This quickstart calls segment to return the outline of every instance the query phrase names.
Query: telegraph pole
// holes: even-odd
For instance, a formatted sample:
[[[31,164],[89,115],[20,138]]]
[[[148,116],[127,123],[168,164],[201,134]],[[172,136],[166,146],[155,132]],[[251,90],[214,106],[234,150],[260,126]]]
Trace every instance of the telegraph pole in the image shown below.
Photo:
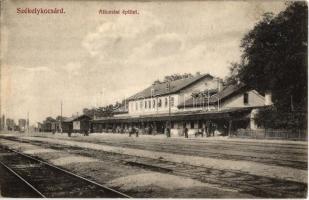
[[[210,101],[209,90],[208,88],[207,91],[207,96],[208,102],[207,109],[209,112],[209,106],[210,102],[208,101]]]
[[[169,112],[169,119],[167,133],[167,137],[170,137],[171,125],[171,107],[170,100],[171,102],[170,87],[170,81],[168,81],[167,86],[169,96],[168,97]]]
[[[62,108],[63,104],[61,99],[61,109],[60,122],[60,132],[62,133],[63,132],[62,127]]]
[[[103,100],[102,101],[103,97],[102,99],[103,93],[103,89],[100,93],[100,105],[103,106],[103,102],[102,104]]]
[[[218,91],[217,95],[218,99],[218,111],[220,111],[220,99],[219,95],[220,89],[220,79],[219,78],[217,79],[218,83]]]
[[[184,106],[184,112],[186,108],[186,103],[185,105],[186,102],[185,93],[183,94]]]
[[[29,110],[27,113],[27,132],[29,135]]]

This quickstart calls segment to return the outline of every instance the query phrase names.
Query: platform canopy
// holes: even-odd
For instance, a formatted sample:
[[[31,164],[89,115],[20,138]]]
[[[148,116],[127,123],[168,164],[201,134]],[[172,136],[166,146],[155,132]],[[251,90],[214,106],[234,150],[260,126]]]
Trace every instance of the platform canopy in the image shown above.
[[[113,117],[109,117],[99,118],[92,120],[92,123],[130,123],[135,122],[166,121],[170,120],[172,121],[195,120],[203,120],[222,119],[231,120],[243,118],[248,118],[250,113],[252,109],[259,108],[261,107],[243,107],[241,108],[233,108],[217,111],[192,111],[172,113],[171,115],[167,114],[156,114],[137,116],[129,116]]]

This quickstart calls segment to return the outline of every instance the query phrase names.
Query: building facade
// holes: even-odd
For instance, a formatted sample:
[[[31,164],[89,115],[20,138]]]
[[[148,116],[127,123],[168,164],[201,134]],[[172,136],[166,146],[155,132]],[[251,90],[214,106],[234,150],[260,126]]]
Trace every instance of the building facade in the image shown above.
[[[210,90],[218,88],[218,81],[214,79],[211,75],[208,74],[204,75],[198,75],[194,77],[177,80],[169,82],[165,82],[157,84],[154,84],[142,91],[130,97],[127,101],[129,101],[128,108],[128,116],[134,116],[152,114],[159,114],[166,113],[170,111],[172,113],[181,111],[183,110],[178,109],[178,105],[184,102],[189,98],[190,98],[192,93],[201,91],[205,89],[205,88]]]
[[[91,118],[89,116],[85,115],[82,115],[78,116],[74,116],[66,118],[63,118],[62,122],[59,122],[59,131],[61,130],[60,127],[62,128],[62,132],[71,133],[75,132],[82,133],[88,132],[90,129],[90,122]]]
[[[118,132],[123,133],[130,132],[133,128],[138,130],[140,133],[151,134],[155,134],[169,132],[173,135],[182,136],[186,130],[189,135],[195,135],[201,132],[211,132],[226,135],[239,128],[257,128],[254,120],[257,110],[265,107],[265,97],[254,90],[241,83],[231,86],[223,87],[221,81],[208,74],[205,74],[173,81],[154,84],[126,100],[124,111],[111,117],[99,118],[92,120],[91,132]]]

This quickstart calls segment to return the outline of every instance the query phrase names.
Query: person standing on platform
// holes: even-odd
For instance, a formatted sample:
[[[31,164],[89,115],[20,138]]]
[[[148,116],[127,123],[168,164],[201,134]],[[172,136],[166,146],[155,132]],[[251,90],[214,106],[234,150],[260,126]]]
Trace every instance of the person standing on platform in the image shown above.
[[[185,126],[184,131],[185,138],[188,138],[188,128],[186,127]]]
[[[165,131],[166,133],[167,138],[171,137],[170,136],[170,128],[166,127]]]
[[[140,136],[139,135],[139,129],[138,128],[134,129],[135,131],[136,137]]]

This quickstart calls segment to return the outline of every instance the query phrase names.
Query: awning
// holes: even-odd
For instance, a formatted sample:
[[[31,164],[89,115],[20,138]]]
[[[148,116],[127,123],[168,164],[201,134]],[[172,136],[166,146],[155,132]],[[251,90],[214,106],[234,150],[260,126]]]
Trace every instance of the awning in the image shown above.
[[[248,116],[248,113],[250,113],[252,109],[257,108],[259,107],[242,107],[240,108],[233,108],[217,111],[192,111],[172,113],[169,115],[168,113],[162,114],[156,114],[136,116],[111,117],[100,118],[92,120],[91,122],[94,123],[124,123],[141,122],[166,121],[170,120],[172,121],[195,120],[220,119],[232,120],[238,118],[243,118],[244,116]]]

